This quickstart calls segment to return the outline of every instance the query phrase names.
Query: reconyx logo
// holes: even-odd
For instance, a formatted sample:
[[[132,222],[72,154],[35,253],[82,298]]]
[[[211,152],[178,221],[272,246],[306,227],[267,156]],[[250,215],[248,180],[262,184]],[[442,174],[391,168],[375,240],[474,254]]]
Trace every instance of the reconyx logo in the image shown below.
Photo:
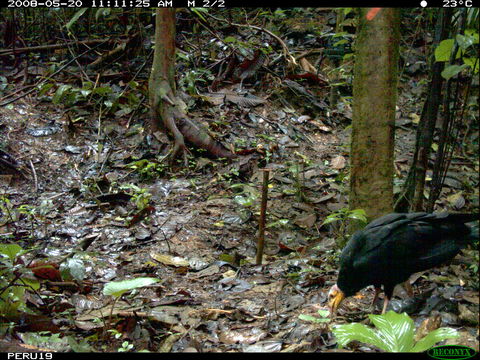
[[[427,351],[427,354],[433,358],[442,360],[446,360],[455,359],[455,360],[468,359],[474,356],[477,352],[473,349],[465,346],[455,345],[447,345],[443,346],[440,346],[432,348]]]

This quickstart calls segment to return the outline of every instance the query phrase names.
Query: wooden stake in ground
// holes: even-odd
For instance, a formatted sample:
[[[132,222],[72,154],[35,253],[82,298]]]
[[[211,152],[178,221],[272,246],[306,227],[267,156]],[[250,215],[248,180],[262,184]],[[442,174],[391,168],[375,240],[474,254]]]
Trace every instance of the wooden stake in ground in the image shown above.
[[[260,213],[259,226],[259,232],[257,246],[256,264],[261,266],[263,254],[264,249],[265,229],[266,212],[267,204],[268,189],[269,175],[270,169],[262,169],[263,173],[262,196]]]

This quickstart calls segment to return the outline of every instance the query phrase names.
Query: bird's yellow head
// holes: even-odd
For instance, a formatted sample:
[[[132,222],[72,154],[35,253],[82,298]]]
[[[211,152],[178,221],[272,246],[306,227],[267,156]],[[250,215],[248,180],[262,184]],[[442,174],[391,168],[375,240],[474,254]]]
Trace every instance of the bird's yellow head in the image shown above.
[[[335,284],[336,285],[333,285],[329,291],[328,296],[328,305],[330,312],[331,317],[334,313],[335,315],[338,308],[345,297],[345,295],[343,291]]]

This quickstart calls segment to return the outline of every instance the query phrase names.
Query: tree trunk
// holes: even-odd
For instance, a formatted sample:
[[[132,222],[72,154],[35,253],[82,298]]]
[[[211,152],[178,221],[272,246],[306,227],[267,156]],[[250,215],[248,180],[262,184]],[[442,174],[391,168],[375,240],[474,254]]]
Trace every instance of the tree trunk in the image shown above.
[[[167,8],[158,8],[156,12],[155,51],[149,83],[149,93],[152,118],[152,132],[160,129],[168,132],[174,137],[174,145],[171,155],[173,160],[178,155],[183,154],[185,166],[187,166],[187,151],[185,140],[208,151],[212,156],[219,157],[234,158],[233,154],[209,136],[205,130],[187,118],[185,103],[176,95],[175,74],[175,9]]]
[[[395,205],[396,212],[423,211],[423,203],[426,173],[428,166],[428,162],[439,108],[441,99],[441,91],[443,83],[443,78],[441,75],[445,63],[432,60],[431,73],[431,80],[426,101],[425,101],[417,131],[416,143],[415,150],[411,166],[401,194]],[[449,22],[451,21],[451,9],[440,9],[436,28],[436,32],[433,47],[435,48],[440,42],[448,37]]]
[[[399,9],[383,8],[370,20],[366,19],[370,9],[360,9],[360,20],[356,48],[353,89],[354,102],[353,107],[352,135],[350,156],[351,162],[350,196],[349,205],[351,210],[359,208],[364,209],[369,219],[376,218],[393,210],[394,134],[395,111],[397,95],[397,69],[399,53]]]

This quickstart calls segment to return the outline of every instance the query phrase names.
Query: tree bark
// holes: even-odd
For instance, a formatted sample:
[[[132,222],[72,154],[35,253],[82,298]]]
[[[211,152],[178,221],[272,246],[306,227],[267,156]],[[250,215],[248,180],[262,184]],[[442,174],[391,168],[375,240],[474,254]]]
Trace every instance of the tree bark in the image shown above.
[[[151,111],[151,131],[161,130],[166,131],[174,137],[174,143],[171,158],[173,159],[182,153],[186,167],[188,165],[187,156],[187,148],[185,144],[185,139],[196,146],[207,150],[212,156],[231,158],[236,156],[211,138],[206,131],[189,119],[186,114],[186,104],[176,95],[175,72],[175,9],[165,8],[158,8],[156,14],[155,48],[151,74],[149,81],[149,92]]]
[[[399,47],[399,9],[383,8],[371,20],[367,20],[368,9],[361,9],[359,27],[356,45],[353,90],[353,113],[351,150],[350,154],[351,164],[350,194],[349,203],[350,209],[364,208],[369,220],[391,212],[393,208],[394,140],[394,133],[395,111],[397,96],[397,86]],[[350,230],[355,230],[355,225]]]

